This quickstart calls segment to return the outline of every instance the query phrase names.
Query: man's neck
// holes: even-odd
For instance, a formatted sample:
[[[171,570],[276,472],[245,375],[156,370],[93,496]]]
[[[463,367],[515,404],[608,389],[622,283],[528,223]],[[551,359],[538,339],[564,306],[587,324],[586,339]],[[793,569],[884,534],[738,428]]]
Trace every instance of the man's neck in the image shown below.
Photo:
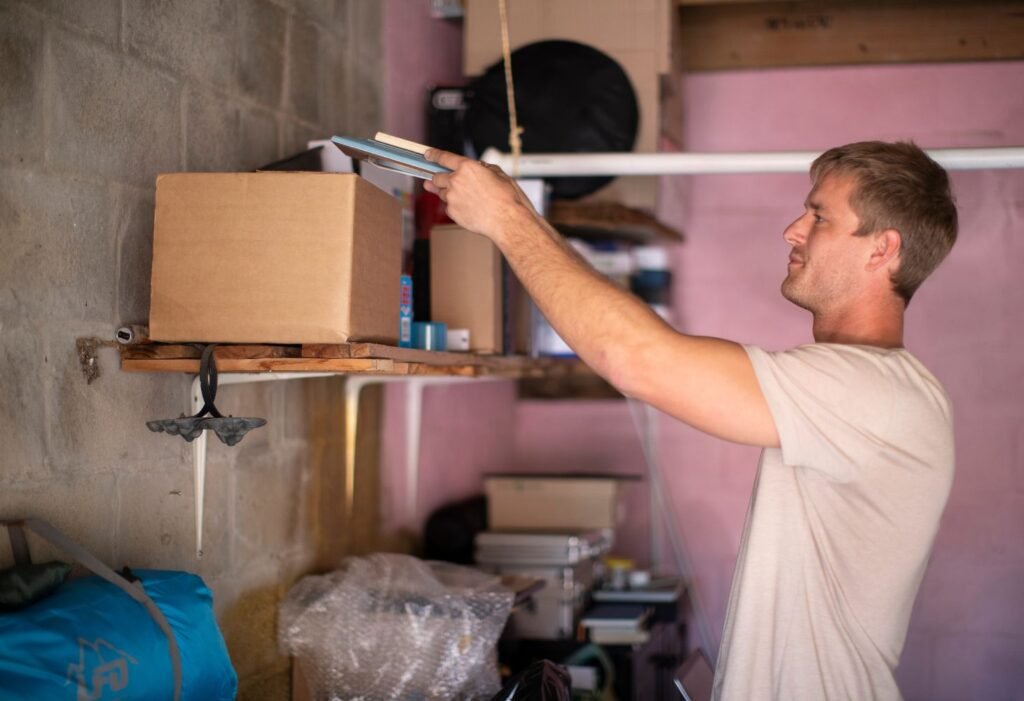
[[[903,322],[905,306],[901,300],[896,300],[881,302],[878,306],[861,304],[853,308],[839,312],[814,314],[813,335],[816,342],[875,346],[885,348],[899,348],[903,346]]]

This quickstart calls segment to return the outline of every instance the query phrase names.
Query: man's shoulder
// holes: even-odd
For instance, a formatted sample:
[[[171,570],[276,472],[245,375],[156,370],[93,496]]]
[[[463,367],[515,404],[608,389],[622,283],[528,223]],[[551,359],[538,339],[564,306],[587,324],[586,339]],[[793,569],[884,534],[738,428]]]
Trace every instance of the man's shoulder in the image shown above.
[[[809,343],[782,350],[772,351],[751,345],[745,346],[750,355],[761,355],[790,362],[812,365],[844,365],[853,368],[882,368],[892,366],[905,366],[919,372],[928,372],[922,363],[905,348],[889,348],[867,345],[832,343]]]
[[[853,479],[855,466],[873,463],[885,446],[900,446],[901,451],[928,456],[927,464],[952,466],[952,408],[948,396],[933,375],[907,350],[818,343],[775,352],[754,348],[747,350],[779,431],[783,461],[788,465],[814,467],[842,481]]]
[[[907,392],[925,394],[940,405],[948,406],[949,399],[941,383],[918,358],[905,348],[886,348],[874,346],[830,343],[810,343],[779,351],[769,351],[753,346],[745,346],[758,375],[765,372],[787,376],[796,381],[804,382],[816,380],[833,387],[842,387],[852,393]]]
[[[825,369],[833,372],[845,370],[851,371],[877,369],[896,363],[904,362],[903,356],[907,353],[901,349],[895,350],[867,346],[827,343],[810,343],[782,350],[772,351],[755,346],[744,346],[754,363],[770,363],[784,369],[801,370]]]

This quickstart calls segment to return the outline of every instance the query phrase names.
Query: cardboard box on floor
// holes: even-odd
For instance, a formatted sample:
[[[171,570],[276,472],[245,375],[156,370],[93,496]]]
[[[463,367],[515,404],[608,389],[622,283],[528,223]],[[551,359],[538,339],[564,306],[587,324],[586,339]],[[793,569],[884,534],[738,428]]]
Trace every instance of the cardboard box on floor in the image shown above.
[[[465,328],[470,330],[470,350],[480,353],[501,353],[503,349],[503,307],[502,256],[496,245],[486,238],[455,225],[441,225],[432,227],[430,237],[430,278],[431,320],[447,324],[449,328]]]
[[[307,677],[304,664],[297,658],[292,658],[292,688],[291,701],[315,701]]]
[[[157,178],[149,329],[152,340],[240,343],[338,343],[357,340],[396,344],[398,330],[401,217],[400,203],[355,174],[264,172],[260,173],[183,173],[162,175]]]
[[[672,66],[671,33],[675,4],[669,0],[517,0],[508,4],[509,37],[512,50],[524,45],[548,39],[571,40],[594,47],[615,59],[629,77],[637,96],[640,119],[634,151],[648,153],[657,152],[660,125],[659,74],[668,74]],[[493,0],[466,0],[463,61],[464,74],[476,77],[501,58],[501,29],[498,3]],[[653,210],[656,204],[657,177],[645,176],[618,179],[587,198],[596,201],[614,201],[642,209]]]
[[[611,477],[589,476],[497,475],[485,476],[485,491],[488,501],[488,529],[499,531],[570,531],[615,528],[618,518],[618,479]]]

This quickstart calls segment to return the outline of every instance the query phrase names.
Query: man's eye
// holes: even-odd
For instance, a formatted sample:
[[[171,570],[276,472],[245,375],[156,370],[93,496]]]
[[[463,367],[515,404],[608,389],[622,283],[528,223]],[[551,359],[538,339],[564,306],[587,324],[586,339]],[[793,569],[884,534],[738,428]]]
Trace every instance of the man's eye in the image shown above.
[[[814,217],[814,222],[817,223],[822,223],[825,221],[821,215],[815,214]]]

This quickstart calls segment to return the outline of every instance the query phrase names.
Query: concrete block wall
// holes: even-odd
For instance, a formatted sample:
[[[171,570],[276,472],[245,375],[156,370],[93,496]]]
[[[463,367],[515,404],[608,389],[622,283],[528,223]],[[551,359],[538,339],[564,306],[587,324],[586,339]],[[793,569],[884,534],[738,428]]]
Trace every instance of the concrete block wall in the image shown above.
[[[381,9],[371,0],[36,0],[1,0],[0,5],[0,483],[0,517],[44,517],[112,565],[184,569],[198,572],[210,585],[240,680],[240,699],[288,698],[287,660],[277,654],[274,633],[275,604],[290,583],[337,548],[325,548],[322,515],[314,489],[333,477],[318,472],[326,455],[341,454],[333,437],[310,438],[312,423],[324,424],[328,403],[340,397],[340,381],[315,380],[224,387],[217,400],[224,413],[267,417],[270,423],[231,449],[211,440],[206,488],[204,559],[195,559],[191,450],[182,440],[146,430],[144,420],[177,416],[186,408],[190,377],[120,372],[114,349],[99,350],[100,378],[87,385],[75,352],[76,337],[110,338],[118,325],[147,319],[155,176],[163,171],[245,171],[301,150],[307,140],[337,133],[368,135],[379,127],[382,117]],[[5,540],[0,538],[0,568],[10,562]]]

